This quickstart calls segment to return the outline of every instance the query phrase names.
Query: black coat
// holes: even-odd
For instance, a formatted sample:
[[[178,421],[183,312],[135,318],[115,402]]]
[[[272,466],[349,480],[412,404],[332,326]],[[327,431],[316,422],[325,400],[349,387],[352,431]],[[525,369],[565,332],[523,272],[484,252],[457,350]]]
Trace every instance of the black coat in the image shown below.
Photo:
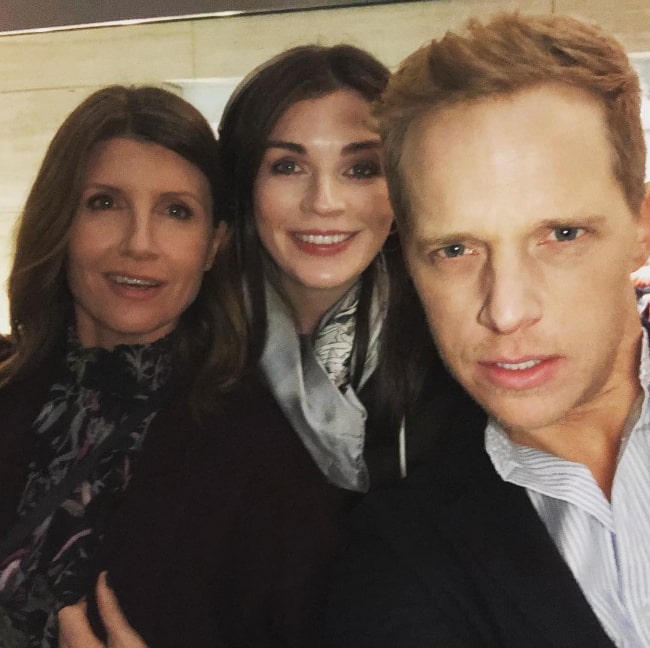
[[[468,648],[613,648],[611,643],[523,489],[503,481],[495,471],[484,448],[485,415],[467,399],[458,399],[449,413],[448,426],[427,465],[396,486],[376,491],[363,500],[353,519],[353,539],[337,569],[330,595],[327,643],[333,648],[423,648],[427,647]]]
[[[124,499],[114,514],[88,577],[89,595],[99,570],[106,569],[128,619],[152,648],[228,646],[256,647],[317,645],[321,638],[319,619],[323,609],[324,574],[338,542],[338,492],[329,487],[265,387],[253,377],[230,394],[203,427],[197,425],[178,401],[165,404],[152,423]],[[45,398],[53,375],[50,367],[0,391],[0,532],[6,532],[12,522],[25,483],[30,427]]]

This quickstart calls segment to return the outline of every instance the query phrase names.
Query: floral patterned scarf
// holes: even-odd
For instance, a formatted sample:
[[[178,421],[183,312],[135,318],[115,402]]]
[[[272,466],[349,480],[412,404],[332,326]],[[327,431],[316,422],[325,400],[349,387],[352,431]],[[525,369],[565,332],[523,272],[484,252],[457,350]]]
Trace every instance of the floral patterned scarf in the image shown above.
[[[27,482],[17,513],[22,516],[38,505],[44,495],[61,481],[73,465],[116,430],[132,410],[142,410],[142,419],[119,446],[100,458],[91,475],[74,489],[70,495],[0,567],[0,648],[49,648],[57,645],[56,613],[61,607],[79,600],[85,591],[85,567],[95,548],[101,540],[110,518],[129,482],[135,460],[160,400],[153,397],[166,387],[171,374],[168,337],[148,345],[118,346],[112,351],[96,348],[82,348],[73,329],[68,332],[67,352],[59,378],[51,385],[47,399],[31,428],[34,441]]]

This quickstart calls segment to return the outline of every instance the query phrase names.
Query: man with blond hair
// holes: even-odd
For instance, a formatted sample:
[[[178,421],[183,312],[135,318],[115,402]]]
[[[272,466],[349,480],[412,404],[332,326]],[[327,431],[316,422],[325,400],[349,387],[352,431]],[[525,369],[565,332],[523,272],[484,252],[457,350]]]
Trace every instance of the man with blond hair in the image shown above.
[[[600,29],[563,16],[529,17],[507,14],[486,23],[471,20],[464,32],[450,33],[410,55],[393,78],[378,109],[385,149],[386,173],[410,271],[441,358],[453,376],[489,415],[488,427],[460,425],[447,431],[434,462],[393,489],[370,494],[357,514],[355,537],[332,594],[331,645],[361,647],[645,647],[650,646],[650,412],[647,405],[650,364],[647,336],[639,320],[630,275],[649,255],[650,210],[644,200],[645,148],[640,120],[640,84],[621,46]]]

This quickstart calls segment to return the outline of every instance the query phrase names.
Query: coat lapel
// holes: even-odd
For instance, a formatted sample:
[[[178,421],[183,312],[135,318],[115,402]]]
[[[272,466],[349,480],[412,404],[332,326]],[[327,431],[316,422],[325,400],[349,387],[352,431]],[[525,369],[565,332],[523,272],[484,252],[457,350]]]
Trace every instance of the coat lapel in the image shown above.
[[[547,637],[549,646],[578,647],[585,646],[611,648],[611,644],[577,584],[522,489],[503,483],[462,498],[443,515],[445,522],[444,531],[470,569],[483,574],[482,581],[486,590],[502,591],[502,598],[510,598],[513,609],[518,609],[540,636]]]
[[[441,471],[434,480],[443,479],[447,484],[435,484],[434,488],[453,494],[445,501],[439,520],[440,529],[481,585],[488,597],[491,590],[500,598],[510,599],[513,610],[517,610],[530,621],[531,629],[546,638],[549,646],[607,648],[613,647],[530,501],[524,489],[505,482],[497,475],[484,449],[483,436],[475,431],[469,436],[461,425]]]

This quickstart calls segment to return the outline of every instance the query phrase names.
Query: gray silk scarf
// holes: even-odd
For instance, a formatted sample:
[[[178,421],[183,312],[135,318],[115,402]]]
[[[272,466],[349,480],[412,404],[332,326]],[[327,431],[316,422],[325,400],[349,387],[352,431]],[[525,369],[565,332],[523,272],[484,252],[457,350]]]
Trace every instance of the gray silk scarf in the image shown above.
[[[352,355],[357,306],[360,287],[356,284],[326,313],[313,336],[299,336],[289,308],[274,288],[267,281],[266,296],[268,319],[267,339],[261,360],[261,366],[273,394],[301,440],[320,469],[332,484],[351,490],[365,492],[369,486],[368,471],[363,457],[366,411],[348,381],[354,361]],[[363,386],[376,368],[380,333],[387,307],[388,285],[384,264],[379,260],[377,276],[371,303],[369,345],[359,387]]]

